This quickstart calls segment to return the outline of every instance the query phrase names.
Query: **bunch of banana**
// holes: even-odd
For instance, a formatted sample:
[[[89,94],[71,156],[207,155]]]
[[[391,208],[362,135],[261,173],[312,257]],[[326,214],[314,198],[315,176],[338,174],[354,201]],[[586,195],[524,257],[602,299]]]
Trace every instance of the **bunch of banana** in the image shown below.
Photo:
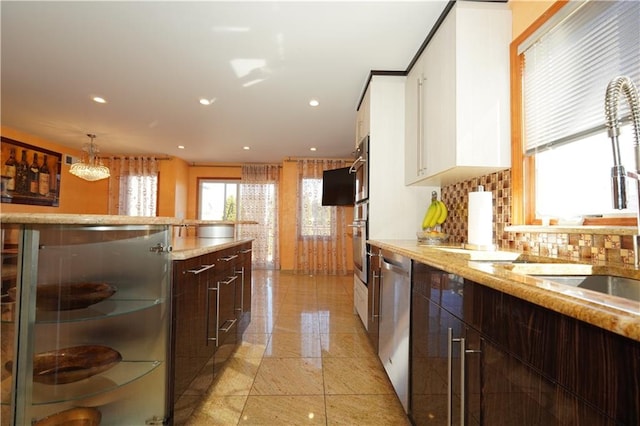
[[[425,214],[422,224],[422,229],[425,230],[429,228],[432,228],[443,223],[446,219],[448,215],[448,211],[447,208],[443,202],[437,199],[437,194],[434,190],[432,193],[432,201],[428,209]]]

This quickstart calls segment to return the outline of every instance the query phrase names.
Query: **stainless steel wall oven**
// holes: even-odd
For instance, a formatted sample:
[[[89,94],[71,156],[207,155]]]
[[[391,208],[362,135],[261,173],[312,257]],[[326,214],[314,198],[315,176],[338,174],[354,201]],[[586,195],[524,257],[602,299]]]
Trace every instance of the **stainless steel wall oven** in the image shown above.
[[[369,138],[367,135],[360,143],[355,153],[355,159],[350,168],[350,173],[355,173],[355,202],[353,228],[353,247],[354,273],[366,286],[367,282],[368,267],[367,246],[366,242],[369,236],[368,231],[368,207],[369,165]]]

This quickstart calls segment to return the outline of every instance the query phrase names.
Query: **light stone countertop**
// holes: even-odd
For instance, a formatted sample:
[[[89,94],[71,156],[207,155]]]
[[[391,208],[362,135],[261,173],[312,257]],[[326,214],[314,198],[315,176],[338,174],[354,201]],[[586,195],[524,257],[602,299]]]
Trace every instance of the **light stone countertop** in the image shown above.
[[[172,251],[171,256],[172,260],[184,260],[216,251],[239,245],[243,243],[252,241],[252,239],[222,238],[210,238],[188,237],[174,237],[172,241]]]
[[[0,224],[50,224],[73,225],[172,225],[176,226],[202,224],[251,224],[256,222],[250,221],[240,221],[236,222],[226,221],[209,221],[187,220],[170,217],[148,217],[116,215],[70,214],[30,213],[0,213]],[[184,260],[251,241],[253,239],[231,238],[213,238],[179,237],[174,235],[172,239],[172,247],[171,260]]]
[[[7,224],[58,224],[81,225],[179,225],[182,221],[173,217],[151,217],[135,216],[113,215],[73,214],[30,213],[0,213],[0,223]]]
[[[548,268],[548,263],[571,263],[576,265],[555,265],[551,267],[563,268],[572,273],[608,274],[640,279],[640,271],[634,268],[619,265],[595,264],[581,264],[572,260],[555,258],[544,258],[523,253],[500,250],[492,254],[487,252],[474,252],[453,248],[432,247],[419,245],[416,240],[369,240],[369,244],[404,256],[445,271],[453,273],[499,291],[632,339],[640,342],[640,303],[591,291],[576,291],[576,288],[527,275],[537,267],[541,270]],[[528,263],[516,264],[508,263],[519,257],[524,257]],[[491,257],[500,257],[492,262]]]

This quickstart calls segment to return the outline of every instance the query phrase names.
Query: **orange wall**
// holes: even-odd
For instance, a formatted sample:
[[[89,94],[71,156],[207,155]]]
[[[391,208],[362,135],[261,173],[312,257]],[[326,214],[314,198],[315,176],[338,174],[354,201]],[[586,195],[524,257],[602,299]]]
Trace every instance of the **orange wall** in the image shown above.
[[[556,2],[554,1],[540,0],[510,0],[508,3],[512,11],[512,38],[515,39],[551,6]]]
[[[279,219],[280,227],[279,231],[280,239],[280,248],[281,270],[293,270],[295,262],[294,257],[294,251],[297,235],[296,219],[297,211],[297,186],[298,182],[297,165],[296,161],[283,161],[280,190],[280,206]]]
[[[158,216],[175,217],[182,219],[187,217],[187,197],[189,181],[189,167],[188,163],[181,159],[173,157],[172,159],[159,161],[159,183],[158,206]]]

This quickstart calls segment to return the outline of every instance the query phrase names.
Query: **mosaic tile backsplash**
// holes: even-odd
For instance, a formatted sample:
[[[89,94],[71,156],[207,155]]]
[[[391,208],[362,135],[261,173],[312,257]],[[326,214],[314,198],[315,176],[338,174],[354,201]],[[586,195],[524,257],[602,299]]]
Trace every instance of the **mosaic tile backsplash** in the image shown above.
[[[586,233],[577,234],[530,232],[506,232],[505,227],[511,225],[511,173],[510,169],[441,187],[441,198],[449,209],[449,216],[441,228],[450,236],[450,243],[466,243],[467,239],[468,193],[477,190],[479,185],[484,186],[484,190],[493,192],[493,231],[494,243],[500,248],[511,249],[531,254],[596,262],[603,261],[630,264],[634,262],[632,237],[620,235],[594,235]]]

